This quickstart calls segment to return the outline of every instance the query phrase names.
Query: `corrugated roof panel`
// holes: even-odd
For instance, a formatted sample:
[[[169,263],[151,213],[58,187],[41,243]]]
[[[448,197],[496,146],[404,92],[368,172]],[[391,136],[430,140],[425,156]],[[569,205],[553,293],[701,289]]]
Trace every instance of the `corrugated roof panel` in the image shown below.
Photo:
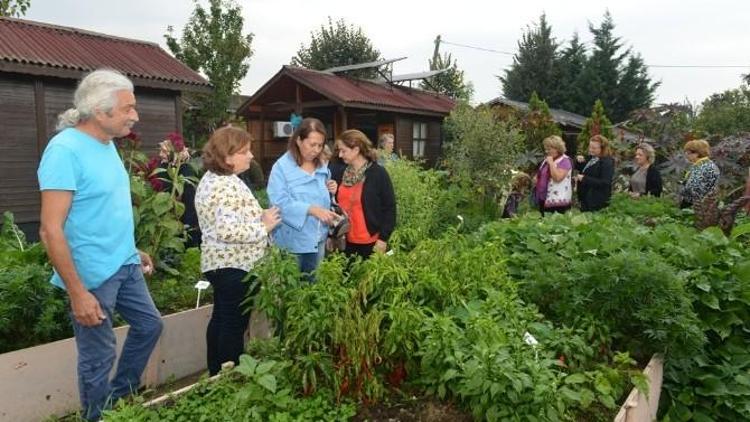
[[[301,68],[285,66],[285,70],[304,83],[323,94],[336,99],[344,103],[356,103],[413,110],[429,111],[448,115],[455,105],[454,101],[447,96],[420,90],[359,80]]]
[[[154,43],[117,37],[48,24],[17,19],[0,17],[0,61],[4,61],[58,68],[85,71],[89,71],[104,67],[112,68],[133,77],[183,84],[202,86],[210,86],[207,80],[170,55]]]

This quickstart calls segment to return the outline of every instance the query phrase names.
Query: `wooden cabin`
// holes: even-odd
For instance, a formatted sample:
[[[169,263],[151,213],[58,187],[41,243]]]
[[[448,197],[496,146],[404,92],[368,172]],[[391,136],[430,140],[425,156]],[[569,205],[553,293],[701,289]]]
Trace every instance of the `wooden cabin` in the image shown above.
[[[284,66],[240,107],[237,113],[247,121],[248,129],[254,138],[253,153],[267,174],[272,165],[286,150],[289,137],[290,117],[292,113],[305,117],[316,117],[326,125],[329,143],[333,141],[337,135],[348,129],[360,129],[375,144],[383,133],[393,133],[395,141],[395,151],[404,156],[422,158],[429,165],[435,164],[441,153],[443,134],[442,123],[456,103],[447,96],[388,83],[362,80],[323,71],[317,71],[291,66]]]
[[[16,221],[34,238],[40,211],[40,197],[37,178],[38,163],[49,139],[55,129],[58,114],[71,107],[77,82],[88,72],[101,68],[110,68],[124,73],[134,82],[140,120],[133,129],[140,134],[146,150],[155,150],[157,144],[170,132],[182,132],[182,92],[189,91],[209,92],[212,87],[204,78],[174,58],[154,43],[106,35],[78,29],[18,19],[0,17],[0,147],[0,212],[13,211]]]

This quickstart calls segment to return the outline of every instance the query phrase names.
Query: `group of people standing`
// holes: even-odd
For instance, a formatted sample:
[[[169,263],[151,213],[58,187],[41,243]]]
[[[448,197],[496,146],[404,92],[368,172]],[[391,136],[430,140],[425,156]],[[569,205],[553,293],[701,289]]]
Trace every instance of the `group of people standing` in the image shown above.
[[[99,69],[87,75],[76,88],[73,107],[59,116],[58,132],[47,144],[38,171],[41,200],[40,236],[55,270],[51,283],[67,290],[78,353],[77,372],[83,419],[97,420],[115,401],[139,389],[141,375],[161,333],[162,319],[149,293],[144,277],[155,269],[150,256],[136,248],[129,178],[112,139],[127,136],[139,119],[132,81],[117,71]],[[241,305],[248,292],[248,274],[272,242],[294,254],[307,281],[314,282],[312,274],[324,256],[330,226],[345,217],[330,208],[336,201],[349,223],[345,254],[366,258],[375,252],[385,252],[396,221],[396,205],[391,181],[368,137],[358,130],[346,130],[335,142],[340,165],[331,166],[323,152],[327,134],[323,123],[313,118],[304,119],[289,140],[288,151],[273,165],[268,186],[271,208],[263,210],[248,186],[238,176],[250,168],[253,156],[251,150],[252,138],[246,131],[229,126],[215,130],[202,151],[204,173],[195,191],[194,205],[201,232],[201,270],[214,289],[214,308],[206,333],[208,371],[215,375],[224,361],[239,361],[249,317]],[[109,377],[116,357],[113,323],[116,312],[131,325],[113,378]]]
[[[214,308],[207,332],[208,369],[211,374],[219,373],[221,362],[237,361],[243,350],[243,335],[249,322],[249,316],[241,306],[248,292],[247,274],[269,245],[273,244],[292,253],[306,281],[315,282],[314,272],[325,255],[330,228],[343,218],[347,218],[349,223],[344,254],[367,259],[374,252],[385,252],[396,221],[396,204],[392,184],[386,169],[377,163],[378,155],[370,140],[359,130],[344,131],[335,142],[339,162],[334,166],[325,154],[326,128],[320,120],[306,117],[290,137],[287,150],[271,168],[267,189],[271,208],[262,210],[249,188],[236,176],[247,170],[253,157],[251,151],[251,137],[246,131],[231,127],[218,128],[203,149],[203,159],[206,172],[198,184],[195,201],[199,224],[203,234],[201,269],[214,289]],[[332,210],[332,203],[338,203],[345,216]]]
[[[122,74],[109,70],[96,70],[85,77],[75,91],[74,106],[59,117],[58,132],[46,146],[38,171],[41,200],[40,236],[55,270],[51,283],[67,290],[78,353],[79,390],[84,419],[97,420],[114,401],[137,390],[146,364],[163,328],[161,319],[143,278],[155,268],[149,255],[136,249],[128,174],[111,140],[128,135],[138,119],[133,83]],[[320,120],[305,118],[289,139],[287,152],[274,163],[267,186],[271,207],[263,210],[248,186],[238,176],[252,166],[251,136],[244,130],[226,126],[215,131],[203,149],[204,173],[195,191],[195,209],[202,234],[201,269],[214,288],[214,309],[206,334],[208,368],[211,375],[219,372],[221,362],[237,361],[243,350],[243,336],[250,319],[240,306],[248,292],[247,275],[272,243],[294,254],[307,281],[314,282],[313,273],[323,258],[330,229],[345,217],[331,208],[337,203],[349,223],[344,251],[348,256],[365,258],[386,251],[396,224],[396,200],[389,175],[378,159],[392,160],[393,137],[380,139],[384,154],[378,155],[370,140],[360,130],[346,130],[335,140],[338,164],[325,155],[326,128]],[[575,182],[582,211],[594,211],[607,206],[611,195],[614,164],[607,139],[601,135],[590,138],[587,157],[568,158],[563,140],[554,135],[543,141],[546,157],[538,169],[533,196],[542,212],[564,212],[571,208]],[[686,157],[691,163],[681,194],[683,207],[693,205],[717,188],[719,169],[710,159],[708,142],[696,139],[685,144]],[[635,161],[638,167],[629,184],[633,196],[661,195],[662,181],[654,165],[654,149],[645,143],[636,148]],[[116,357],[113,324],[115,311],[131,325],[113,378],[109,378]]]
[[[551,136],[543,140],[543,144],[546,157],[537,170],[532,198],[542,213],[563,213],[569,210],[573,203],[573,194],[576,193],[581,212],[596,211],[607,207],[612,195],[615,166],[609,140],[600,134],[589,138],[587,158],[579,154],[574,160],[567,156],[565,142],[558,136]],[[720,174],[717,166],[710,158],[710,146],[705,140],[693,140],[686,143],[683,149],[690,166],[683,179],[679,194],[681,207],[690,207],[717,189]],[[634,198],[647,195],[657,197],[661,196],[663,188],[661,175],[655,164],[655,149],[647,143],[641,143],[636,146],[634,156],[635,170],[629,181],[630,196]]]
[[[533,198],[542,214],[549,213],[563,213],[569,210],[573,203],[573,194],[575,189],[577,194],[581,211],[596,211],[607,206],[611,197],[614,172],[614,161],[611,155],[608,139],[600,135],[595,135],[589,140],[588,149],[588,158],[581,155],[577,156],[575,161],[566,155],[566,147],[564,141],[558,136],[551,136],[544,139],[543,144],[546,157],[538,168]],[[579,174],[572,175],[575,169]]]

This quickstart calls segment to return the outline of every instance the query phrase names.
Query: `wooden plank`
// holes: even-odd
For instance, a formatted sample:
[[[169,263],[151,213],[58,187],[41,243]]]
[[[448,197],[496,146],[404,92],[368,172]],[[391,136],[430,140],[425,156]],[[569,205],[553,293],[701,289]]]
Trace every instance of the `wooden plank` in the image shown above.
[[[39,154],[38,134],[39,116],[36,101],[38,93],[34,80],[0,73],[0,121],[4,122],[0,135],[0,204],[0,212],[7,211],[13,212],[18,223],[38,221],[40,208],[36,172]]]
[[[37,158],[40,159],[43,151],[47,144],[46,129],[46,110],[45,103],[44,84],[42,80],[37,79],[34,83],[34,92],[35,114],[36,124]]]

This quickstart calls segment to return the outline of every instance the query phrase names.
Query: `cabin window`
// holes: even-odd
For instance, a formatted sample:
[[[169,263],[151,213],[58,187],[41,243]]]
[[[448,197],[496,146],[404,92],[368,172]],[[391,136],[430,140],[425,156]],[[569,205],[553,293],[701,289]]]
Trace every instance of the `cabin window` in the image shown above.
[[[412,153],[415,158],[423,157],[425,152],[425,148],[427,141],[427,123],[419,122],[413,122],[413,149]]]

